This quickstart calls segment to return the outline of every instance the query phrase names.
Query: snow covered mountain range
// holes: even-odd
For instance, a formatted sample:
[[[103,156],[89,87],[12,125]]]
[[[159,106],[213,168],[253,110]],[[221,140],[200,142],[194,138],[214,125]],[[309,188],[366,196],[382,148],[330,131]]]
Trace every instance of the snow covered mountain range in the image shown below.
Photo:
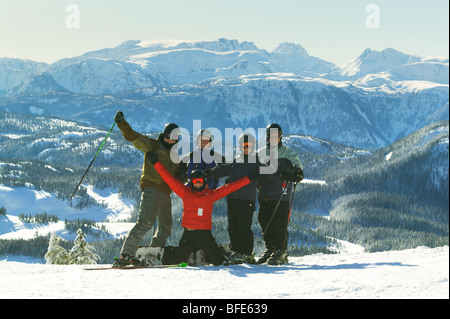
[[[191,131],[193,119],[201,119],[203,127],[232,128],[261,128],[272,122],[279,122],[287,133],[309,135],[356,147],[378,149],[429,124],[448,119],[449,81],[449,57],[420,57],[389,49],[378,51],[367,49],[356,59],[340,66],[312,56],[299,44],[282,43],[272,52],[257,48],[252,42],[239,42],[235,40],[219,39],[215,41],[166,41],[158,42],[131,40],[114,47],[86,53],[77,57],[63,59],[50,65],[27,60],[0,58],[0,111],[57,116],[109,126],[116,111],[121,109],[135,130],[148,132],[160,130],[165,122],[175,122]]]
[[[0,297],[11,298],[155,298],[203,298],[207,295],[227,298],[448,298],[449,90],[449,57],[420,57],[389,49],[378,51],[367,49],[356,59],[339,66],[311,55],[299,44],[283,43],[270,53],[251,43],[220,39],[216,41],[127,41],[117,46],[87,53],[50,64],[10,58],[0,58],[0,275],[7,280],[0,287]],[[54,233],[72,242],[76,227],[86,226],[90,242],[102,256],[102,263],[110,263],[119,253],[123,236],[132,226],[138,204],[142,154],[123,138],[115,128],[72,202],[67,200],[111,126],[116,110],[121,110],[135,130],[155,136],[165,122],[176,122],[194,134],[192,120],[202,120],[202,127],[231,128],[263,128],[270,122],[280,122],[285,132],[284,143],[299,153],[305,168],[305,178],[295,195],[289,229],[290,264],[278,267],[243,265],[197,268],[155,270],[158,274],[144,275],[145,269],[125,274],[84,272],[81,267],[27,264],[18,261],[41,263],[48,246],[48,233]],[[219,244],[228,242],[225,203],[215,208],[214,235]],[[169,244],[177,244],[182,232],[181,221],[182,201],[173,196],[174,225]],[[56,216],[58,221],[42,222],[21,217],[23,213],[35,216],[42,213]],[[117,295],[115,287],[126,287],[130,280],[139,284]],[[318,254],[316,249],[338,251],[338,255]],[[262,236],[255,217],[255,238]],[[159,290],[145,289],[156,280]],[[258,244],[255,251],[259,256],[264,247]],[[192,286],[205,288],[193,292]]]

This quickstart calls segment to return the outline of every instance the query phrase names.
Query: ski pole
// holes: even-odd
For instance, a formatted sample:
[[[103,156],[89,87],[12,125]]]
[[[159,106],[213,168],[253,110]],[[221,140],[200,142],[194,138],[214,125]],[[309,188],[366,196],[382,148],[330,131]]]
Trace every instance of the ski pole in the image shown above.
[[[295,181],[293,191],[292,193],[288,216],[286,228],[284,239],[283,247],[282,251],[284,251],[285,245],[287,249],[287,241],[288,229],[288,225],[290,220],[291,210],[293,205],[295,192],[297,184]]]
[[[282,194],[271,216],[271,217],[268,222],[266,226],[264,231],[262,233],[262,237],[258,242],[260,245],[262,242],[262,240],[268,229],[272,221],[279,206],[286,190],[287,190],[288,186],[290,182],[287,182],[282,191]]]
[[[293,190],[292,194],[291,201],[289,209],[288,221],[290,220],[291,210],[293,205],[295,192],[297,184],[297,181],[296,183],[295,181]]]
[[[116,124],[116,122],[114,122],[113,126],[112,126],[107,135],[103,141],[94,157],[90,163],[87,169],[76,187],[72,195],[70,195],[69,201],[71,201],[74,197],[74,196],[77,191],[83,180],[93,163],[100,152],[106,141],[113,129]]]

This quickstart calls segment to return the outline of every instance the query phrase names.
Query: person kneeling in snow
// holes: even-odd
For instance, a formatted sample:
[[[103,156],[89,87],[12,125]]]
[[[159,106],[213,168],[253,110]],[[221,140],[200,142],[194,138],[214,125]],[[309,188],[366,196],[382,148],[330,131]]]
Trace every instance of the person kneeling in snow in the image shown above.
[[[220,187],[213,190],[208,187],[204,171],[199,170],[195,170],[189,175],[190,182],[190,186],[185,185],[171,175],[163,165],[158,160],[158,155],[150,150],[145,154],[156,170],[167,184],[183,201],[182,227],[184,227],[184,231],[178,246],[172,259],[173,264],[187,261],[189,255],[196,247],[202,249],[210,262],[214,265],[221,265],[225,259],[221,249],[218,246],[211,232],[212,226],[212,212],[214,202],[222,198],[248,184],[253,180],[257,179],[259,175],[257,170],[238,180]]]

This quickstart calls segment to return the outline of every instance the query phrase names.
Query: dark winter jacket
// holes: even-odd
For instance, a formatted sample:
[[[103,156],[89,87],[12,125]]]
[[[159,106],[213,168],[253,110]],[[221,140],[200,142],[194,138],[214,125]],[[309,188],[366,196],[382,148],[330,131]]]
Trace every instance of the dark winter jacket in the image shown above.
[[[182,226],[188,229],[203,230],[212,230],[212,212],[214,202],[226,196],[230,193],[250,183],[249,177],[244,177],[232,183],[220,187],[213,190],[206,186],[202,192],[193,191],[191,187],[185,185],[170,174],[160,162],[156,162],[154,166],[164,180],[172,189],[175,193],[183,199],[183,205]]]
[[[241,178],[250,174],[254,170],[262,165],[257,160],[256,154],[251,155],[247,156],[241,153],[241,155],[233,161],[233,163],[224,164],[214,168],[211,171],[212,176],[219,178],[226,176],[230,177],[225,181],[228,183],[233,182]],[[256,201],[256,189],[258,185],[259,181],[252,181],[251,183],[228,195],[228,198],[249,200],[250,201]]]
[[[182,159],[177,175],[184,175],[184,180],[188,181],[187,180],[190,174],[194,170],[204,170],[211,169],[225,162],[225,158],[221,155],[217,153],[210,149],[197,149],[186,156]],[[218,178],[211,178],[206,182],[210,189],[215,189],[219,184]],[[190,186],[190,184],[187,185]]]
[[[303,169],[303,166],[295,151],[288,147],[280,144],[276,153],[270,154],[270,149],[266,146],[257,151],[259,161],[264,164],[270,164],[270,157],[275,158],[271,160],[277,160],[277,169],[274,173],[262,175],[258,189],[258,201],[279,200],[282,196],[282,201],[290,201],[290,196],[293,188],[290,183],[284,192],[283,192],[286,182],[277,175],[281,172],[285,172],[290,173],[294,171],[294,166]]]

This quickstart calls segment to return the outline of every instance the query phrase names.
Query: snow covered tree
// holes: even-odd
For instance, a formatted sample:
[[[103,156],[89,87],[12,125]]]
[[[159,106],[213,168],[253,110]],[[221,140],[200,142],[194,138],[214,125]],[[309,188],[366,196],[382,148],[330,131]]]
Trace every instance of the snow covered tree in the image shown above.
[[[77,229],[77,236],[74,242],[74,246],[69,253],[69,264],[96,264],[98,259],[101,258],[95,253],[95,249],[88,244],[85,239],[85,236],[81,229]]]
[[[47,253],[45,254],[46,264],[56,264],[63,265],[68,263],[68,254],[67,250],[60,246],[59,247],[59,242],[62,238],[53,234],[52,234],[50,239]]]

